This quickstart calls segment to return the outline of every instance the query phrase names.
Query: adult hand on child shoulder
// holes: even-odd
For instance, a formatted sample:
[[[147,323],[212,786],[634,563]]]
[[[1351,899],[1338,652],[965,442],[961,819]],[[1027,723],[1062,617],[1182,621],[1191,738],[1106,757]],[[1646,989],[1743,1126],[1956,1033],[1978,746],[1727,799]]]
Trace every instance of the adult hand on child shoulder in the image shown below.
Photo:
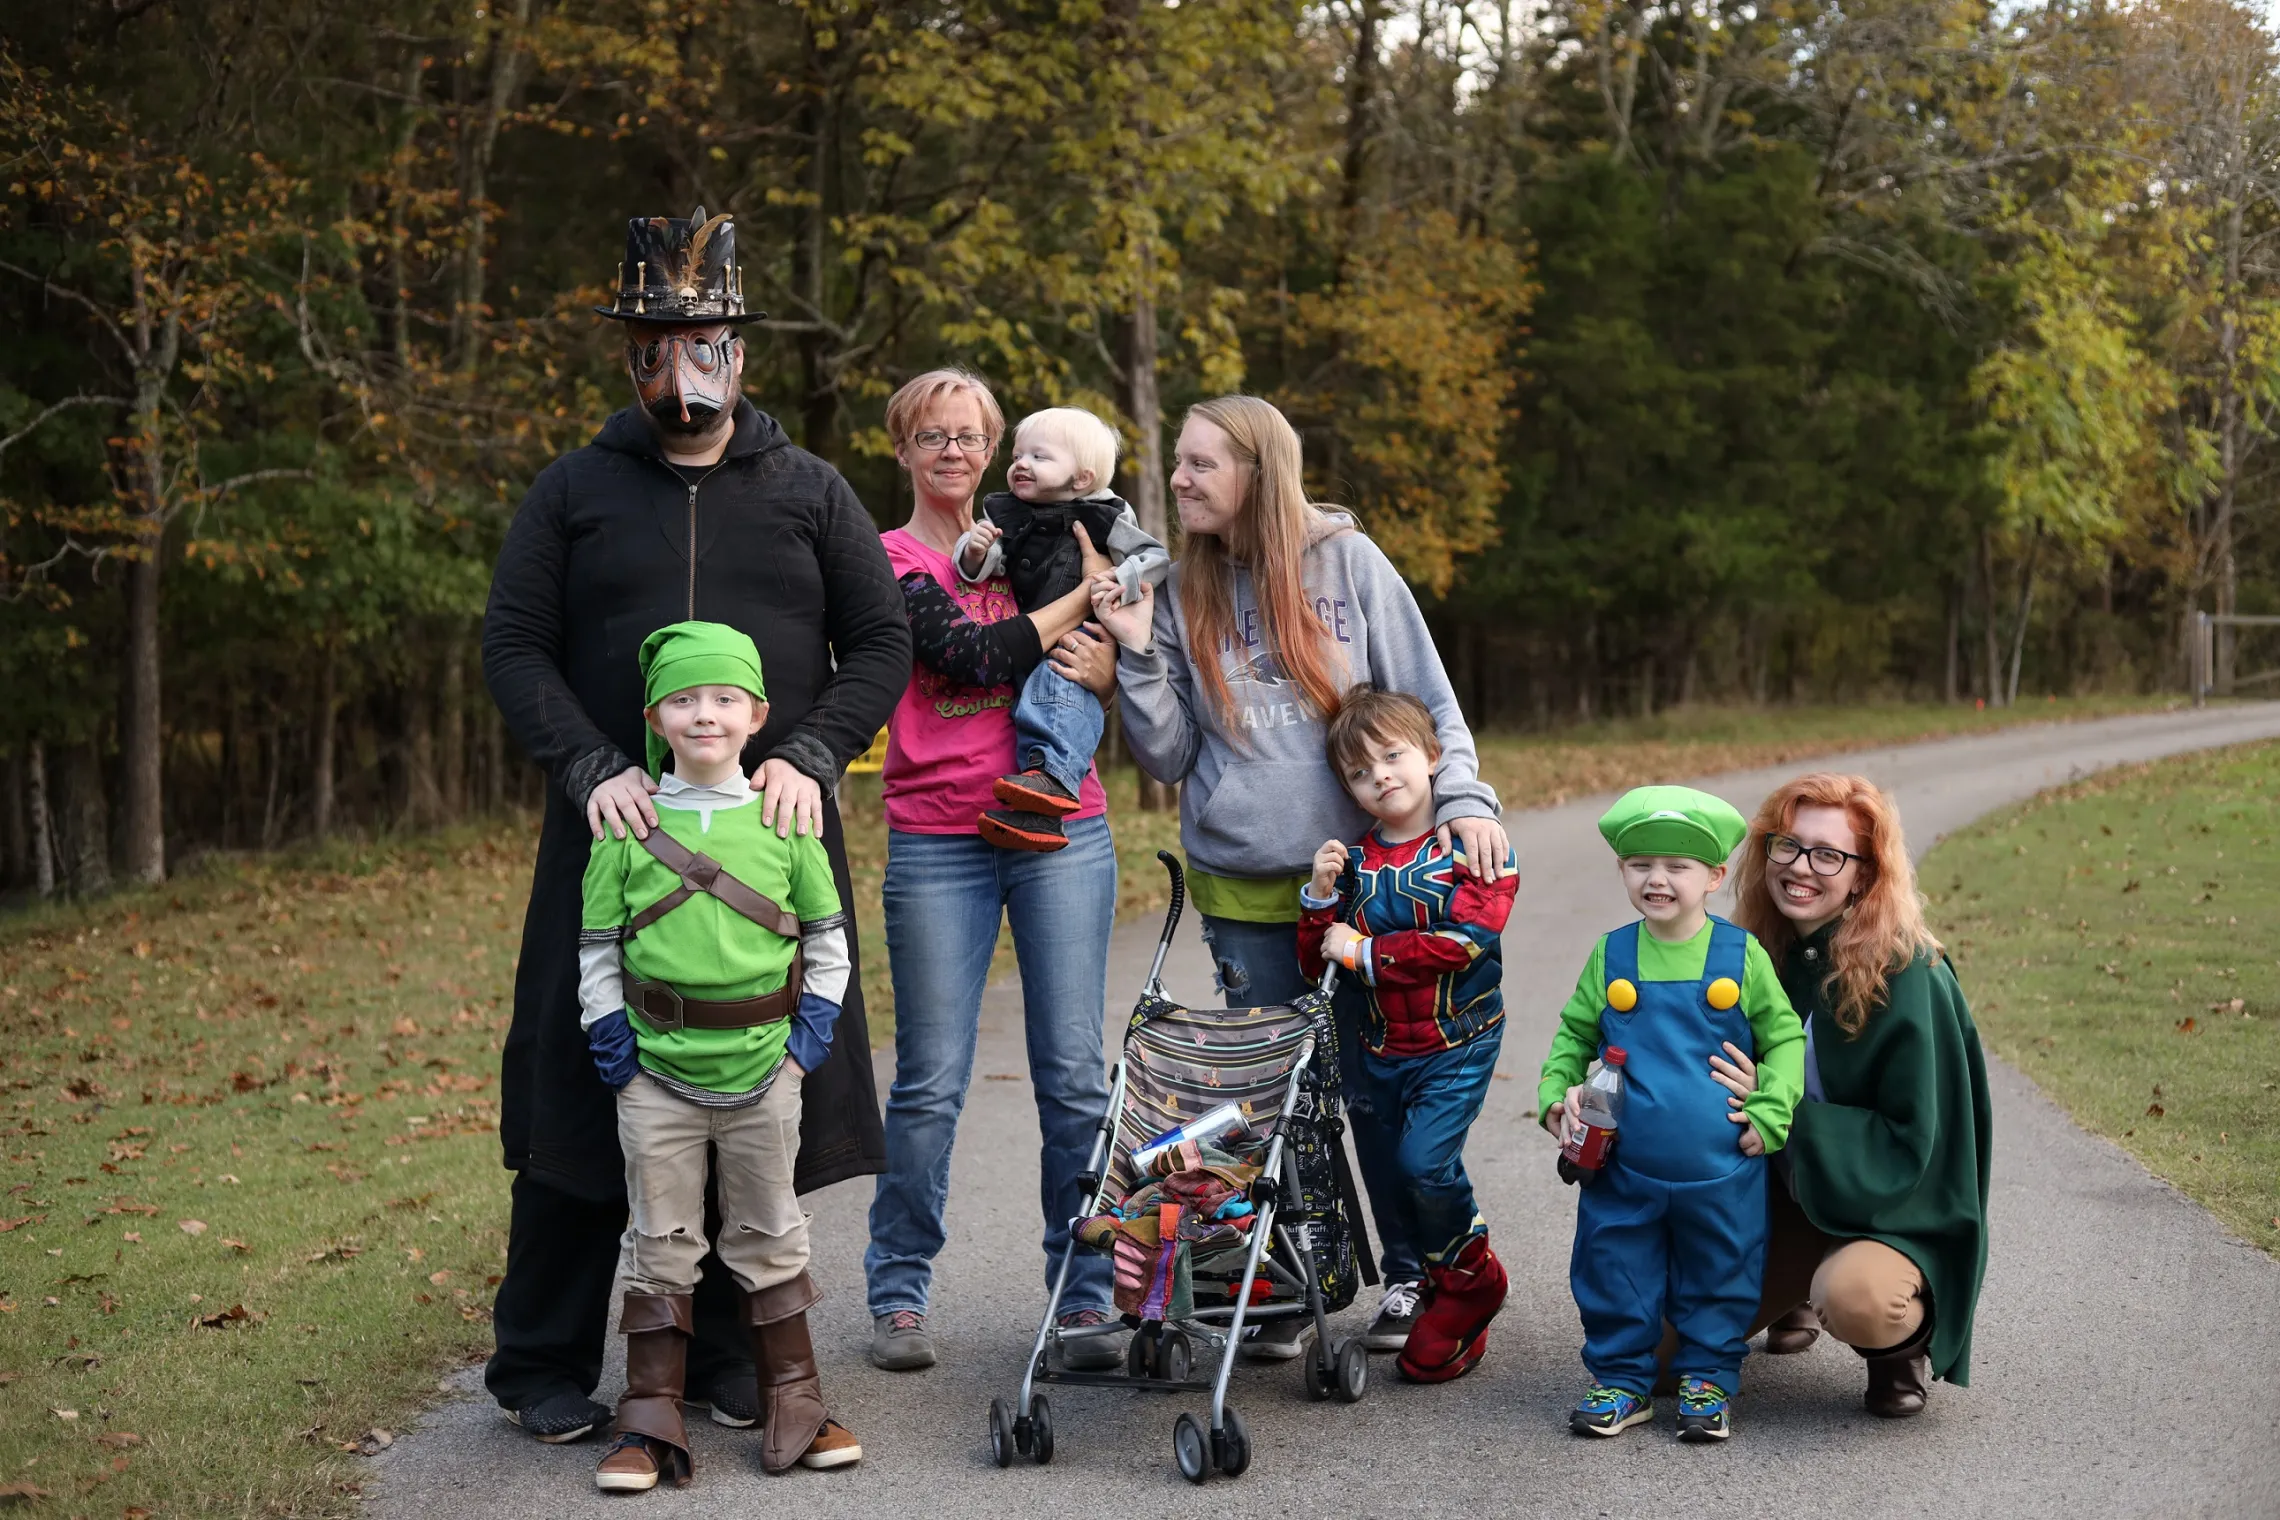
[[[605,825],[613,830],[616,838],[624,839],[630,829],[635,838],[645,838],[649,830],[657,826],[657,815],[649,798],[659,787],[640,766],[632,766],[596,785],[589,795],[586,814],[592,836],[597,841],[604,839]]]
[[[1441,825],[1436,833],[1444,851],[1452,849],[1452,837],[1465,858],[1465,870],[1479,880],[1492,884],[1508,876],[1517,876],[1518,872],[1507,864],[1511,855],[1509,838],[1500,821],[1491,818],[1465,817]]]
[[[762,828],[774,828],[780,838],[789,837],[795,827],[802,836],[820,836],[822,828],[822,788],[815,780],[780,758],[769,758],[750,776],[750,789],[763,793],[761,820]]]
[[[1318,850],[1313,859],[1309,892],[1312,897],[1320,899],[1332,896],[1336,890],[1336,883],[1349,861],[1349,848],[1340,840],[1330,839]]]

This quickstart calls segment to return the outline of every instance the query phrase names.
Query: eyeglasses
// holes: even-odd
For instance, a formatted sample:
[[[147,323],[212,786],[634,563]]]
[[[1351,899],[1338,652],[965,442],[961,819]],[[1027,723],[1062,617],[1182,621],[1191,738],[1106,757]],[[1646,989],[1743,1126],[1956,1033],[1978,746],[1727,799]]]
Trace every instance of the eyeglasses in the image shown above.
[[[980,432],[965,432],[952,435],[938,430],[929,429],[912,434],[912,441],[920,448],[930,452],[941,452],[954,443],[961,452],[970,454],[987,452],[994,446],[990,435]]]
[[[1765,848],[1766,858],[1774,865],[1790,865],[1802,855],[1806,857],[1811,873],[1823,877],[1834,877],[1842,872],[1848,862],[1863,861],[1866,857],[1829,846],[1808,847],[1791,836],[1777,834],[1767,837]]]

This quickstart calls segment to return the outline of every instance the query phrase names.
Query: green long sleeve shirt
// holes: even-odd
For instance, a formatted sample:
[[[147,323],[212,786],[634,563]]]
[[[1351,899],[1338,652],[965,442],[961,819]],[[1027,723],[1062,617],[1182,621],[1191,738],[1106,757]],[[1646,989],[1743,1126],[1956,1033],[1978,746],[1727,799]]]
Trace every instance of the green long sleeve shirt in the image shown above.
[[[1769,956],[1753,935],[1747,942],[1740,1005],[1754,1034],[1757,1089],[1743,1102],[1743,1111],[1770,1153],[1783,1147],[1803,1092],[1804,1030]],[[1564,1009],[1539,1081],[1538,1114],[1563,1099],[1568,1088],[1581,1082],[1600,1047],[1600,1019],[1606,1004],[1606,935],[1597,942]],[[1701,982],[1707,963],[1713,927],[1707,921],[1694,937],[1682,942],[1663,942],[1642,927],[1638,940],[1639,972],[1644,981]],[[1706,1053],[1702,1079],[1711,1082]]]

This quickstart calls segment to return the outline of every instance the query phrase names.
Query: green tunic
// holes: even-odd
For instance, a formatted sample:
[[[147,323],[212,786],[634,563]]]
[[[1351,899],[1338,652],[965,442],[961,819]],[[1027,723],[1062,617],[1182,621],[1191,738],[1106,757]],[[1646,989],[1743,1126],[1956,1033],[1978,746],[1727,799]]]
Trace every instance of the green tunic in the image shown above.
[[[1934,1320],[1930,1356],[1933,1374],[1960,1386],[1968,1383],[1972,1323],[1987,1258],[1987,1207],[1992,1139],[1991,1105],[1981,1045],[1968,1005],[1949,963],[1921,953],[1892,977],[1886,997],[1858,1036],[1847,1037],[1835,1022],[1825,988],[1833,924],[1791,949],[1782,977],[1792,1000],[1809,1021],[1822,1101],[1807,1098],[1796,1111],[1788,1148],[1794,1196],[1810,1222],[1831,1237],[1875,1239],[1906,1255],[1925,1276]]]
[[[624,945],[624,968],[634,977],[665,982],[685,996],[714,1002],[764,996],[783,987],[798,943],[752,922],[710,895],[699,892]],[[709,855],[742,881],[811,925],[837,915],[841,909],[828,857],[818,837],[803,834],[784,839],[761,824],[758,797],[745,806],[695,809],[659,806],[659,828],[691,850]],[[685,1084],[715,1092],[745,1094],[768,1079],[782,1060],[789,1036],[789,1020],[737,1029],[659,1032],[631,1013],[641,1065]],[[674,891],[680,880],[633,838],[611,834],[593,844],[584,881],[583,930],[590,935],[622,930],[639,911]]]

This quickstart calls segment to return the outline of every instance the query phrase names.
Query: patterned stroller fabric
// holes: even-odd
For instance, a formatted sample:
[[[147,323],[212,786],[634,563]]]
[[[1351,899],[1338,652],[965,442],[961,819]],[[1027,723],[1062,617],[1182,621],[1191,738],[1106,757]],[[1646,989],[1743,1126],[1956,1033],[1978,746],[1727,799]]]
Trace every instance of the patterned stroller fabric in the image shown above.
[[[1118,1309],[1150,1321],[1186,1319],[1194,1306],[1193,1278],[1225,1285],[1240,1277],[1251,1212],[1229,1196],[1249,1184],[1272,1136],[1285,1127],[1303,1192],[1285,1223],[1312,1234],[1324,1294],[1342,1308],[1355,1292],[1352,1240],[1338,1188],[1333,1141],[1318,1120],[1326,1113],[1322,1073],[1336,1069],[1327,999],[1311,993],[1294,1004],[1256,1008],[1192,1010],[1154,996],[1144,997],[1132,1017],[1124,1050],[1126,1084],[1106,1193],[1119,1206],[1084,1222],[1078,1233],[1087,1243],[1113,1252]],[[1249,1131],[1238,1139],[1183,1145],[1145,1176],[1131,1164],[1132,1149],[1227,1104],[1236,1105]],[[1319,1045],[1298,1093],[1299,1124],[1280,1110],[1292,1070],[1310,1031]],[[1261,1294],[1288,1296],[1269,1286]]]

